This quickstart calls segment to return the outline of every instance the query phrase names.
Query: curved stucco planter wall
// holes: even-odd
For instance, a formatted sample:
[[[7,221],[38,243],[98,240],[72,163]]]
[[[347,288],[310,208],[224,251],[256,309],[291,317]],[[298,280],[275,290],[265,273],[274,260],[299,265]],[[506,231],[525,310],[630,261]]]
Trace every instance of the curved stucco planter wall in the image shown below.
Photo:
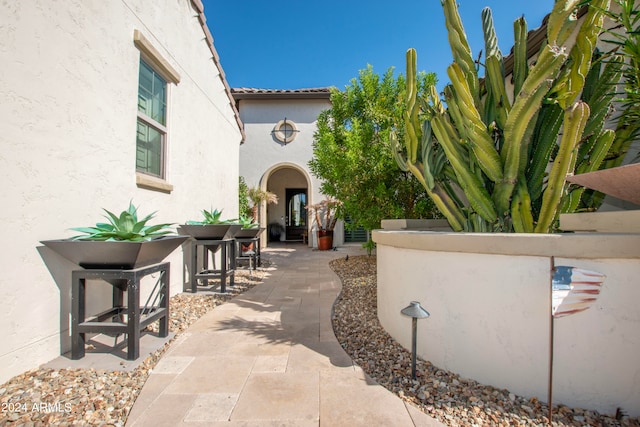
[[[598,301],[587,311],[555,320],[553,402],[612,414],[619,406],[632,416],[640,416],[640,311],[637,306],[640,299],[640,234],[588,233],[546,235],[459,233],[418,231],[382,231],[373,232],[378,254],[378,316],[385,329],[406,348],[411,348],[411,320],[399,313],[411,301],[418,300],[432,315],[418,324],[417,354],[439,367],[496,387],[508,389],[514,393],[547,401],[550,338],[550,269],[552,255],[556,265],[569,265],[601,272],[607,276]]]

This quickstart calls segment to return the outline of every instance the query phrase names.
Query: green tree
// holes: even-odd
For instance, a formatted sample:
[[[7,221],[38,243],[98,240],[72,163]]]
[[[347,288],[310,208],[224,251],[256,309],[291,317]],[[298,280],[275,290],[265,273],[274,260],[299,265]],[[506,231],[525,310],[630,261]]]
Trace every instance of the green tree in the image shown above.
[[[313,148],[313,157],[308,164],[312,173],[322,181],[321,192],[340,200],[343,204],[341,215],[349,215],[353,227],[362,227],[368,230],[379,228],[381,219],[388,218],[430,218],[437,211],[418,181],[408,173],[401,172],[390,153],[389,135],[395,123],[400,120],[402,113],[401,103],[406,87],[406,80],[402,75],[394,77],[392,67],[380,78],[369,64],[366,70],[361,70],[357,79],[353,79],[343,92],[333,87],[331,93],[332,108],[322,112],[318,119]],[[419,78],[421,91],[435,83],[435,74],[422,73]]]

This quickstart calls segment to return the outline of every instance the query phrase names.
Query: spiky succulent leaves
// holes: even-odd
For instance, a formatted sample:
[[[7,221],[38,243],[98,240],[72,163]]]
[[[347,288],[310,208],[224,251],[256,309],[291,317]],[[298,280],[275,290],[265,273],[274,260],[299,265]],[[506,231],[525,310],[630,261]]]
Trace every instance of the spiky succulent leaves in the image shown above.
[[[589,106],[580,100],[565,112],[563,127],[563,134],[560,143],[558,153],[553,163],[549,176],[548,183],[542,198],[542,208],[534,231],[537,233],[548,233],[552,231],[552,227],[557,217],[560,207],[567,175],[574,170],[577,155],[578,145],[590,113]]]
[[[527,172],[526,179],[531,200],[536,201],[541,197],[543,190],[544,180],[553,150],[556,145],[558,134],[563,122],[564,112],[557,103],[543,105],[537,118],[536,125],[532,138],[530,163]]]
[[[608,12],[609,16],[615,25],[606,33],[609,37],[608,42],[614,44],[614,52],[609,53],[620,55],[625,58],[623,71],[624,93],[619,107],[620,115],[617,120],[616,131],[616,137],[603,168],[617,167],[621,165],[633,141],[637,139],[640,133],[640,9],[636,0],[616,0],[618,7],[616,13]],[[598,206],[602,201],[602,195],[596,195],[595,201]]]
[[[86,235],[75,236],[73,240],[89,240],[106,241],[106,240],[139,242],[159,237],[172,233],[172,230],[168,229],[172,224],[166,223],[151,226],[147,226],[146,223],[155,216],[155,212],[146,216],[142,220],[138,220],[137,215],[137,208],[130,202],[128,209],[122,212],[118,216],[108,210],[104,209],[108,223],[97,223],[95,227],[72,228],[72,230],[84,233]]]
[[[471,54],[471,50],[458,11],[456,0],[441,0],[443,7],[445,18],[445,22],[448,33],[448,37],[454,61],[460,66],[467,81],[474,104],[479,110],[480,106],[479,81],[475,62]]]
[[[590,153],[589,159],[582,162],[576,169],[576,174],[591,172],[597,170],[602,163],[611,146],[615,138],[615,132],[609,129],[605,129],[597,137],[593,135],[591,139],[596,141],[589,144],[593,145],[593,149]],[[568,193],[567,200],[563,203],[562,212],[590,211],[599,208],[591,203],[592,197],[587,201],[583,201],[582,197],[585,192],[585,187],[581,186],[573,186]]]
[[[576,166],[576,173],[584,173],[598,170],[607,152],[602,153],[602,147],[598,145],[605,121],[610,113],[609,108],[616,94],[616,85],[621,78],[622,57],[615,57],[607,62],[601,74],[601,61],[595,60],[587,77],[581,99],[590,105],[591,114],[585,128],[583,137],[585,141],[580,148]],[[599,57],[599,53],[595,52],[594,57]]]

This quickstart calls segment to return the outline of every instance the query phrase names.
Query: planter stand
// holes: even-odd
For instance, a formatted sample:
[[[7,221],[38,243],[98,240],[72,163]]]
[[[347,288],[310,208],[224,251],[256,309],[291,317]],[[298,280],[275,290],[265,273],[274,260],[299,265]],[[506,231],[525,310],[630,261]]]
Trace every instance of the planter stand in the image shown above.
[[[190,282],[184,289],[185,292],[197,293],[197,286],[199,278],[205,280],[220,277],[222,294],[226,292],[226,285],[227,277],[229,277],[229,285],[233,287],[235,280],[236,257],[235,252],[235,239],[231,238],[230,239],[214,240],[196,239],[192,239],[191,265],[190,266],[191,278]],[[220,269],[208,270],[208,251],[215,253],[221,247],[221,264]],[[198,264],[198,247],[202,247],[203,256],[202,261],[203,269],[198,273],[196,273]]]
[[[170,263],[163,263],[129,270],[101,269],[76,270],[72,272],[72,353],[71,357],[74,361],[85,356],[85,333],[127,334],[127,360],[136,360],[139,356],[139,348],[140,332],[148,325],[159,319],[159,337],[167,337],[169,330],[169,283]],[[112,308],[87,319],[85,317],[86,279],[101,279],[113,285],[113,297]],[[160,271],[159,277],[151,293],[144,306],[140,308],[140,281],[143,277]],[[123,306],[124,301],[123,294],[127,291],[127,305]]]
[[[236,254],[237,252],[236,260],[240,260],[249,259],[249,268],[253,270],[257,270],[257,266],[260,262],[260,237],[254,237],[252,238],[235,238],[236,242]],[[252,247],[244,252],[242,249],[243,246],[252,246]]]

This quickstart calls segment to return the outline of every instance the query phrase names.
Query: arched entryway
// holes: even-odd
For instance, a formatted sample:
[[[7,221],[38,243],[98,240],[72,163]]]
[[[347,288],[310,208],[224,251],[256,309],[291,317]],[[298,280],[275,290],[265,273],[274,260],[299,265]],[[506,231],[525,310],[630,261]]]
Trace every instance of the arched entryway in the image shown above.
[[[273,167],[263,175],[261,187],[277,195],[279,203],[265,206],[266,214],[262,216],[265,220],[263,226],[267,228],[267,241],[306,241],[310,226],[306,206],[312,202],[312,193],[310,185],[310,179],[306,171],[296,164],[281,164]]]

